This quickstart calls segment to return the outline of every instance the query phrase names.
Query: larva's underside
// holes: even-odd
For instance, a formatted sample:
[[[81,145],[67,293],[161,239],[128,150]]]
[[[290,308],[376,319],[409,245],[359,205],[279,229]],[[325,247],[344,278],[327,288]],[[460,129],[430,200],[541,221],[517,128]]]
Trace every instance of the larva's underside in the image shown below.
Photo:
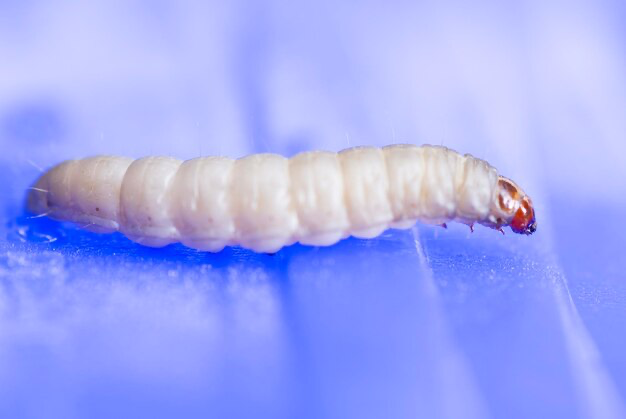
[[[222,157],[205,157],[184,161],[166,157],[150,157],[133,160],[125,157],[101,156],[63,162],[43,174],[29,193],[27,207],[33,213],[76,223],[95,232],[121,232],[137,243],[157,247],[178,241],[195,249],[216,252],[227,246],[238,245],[259,252],[275,252],[284,246],[298,242],[310,245],[327,246],[349,236],[373,238],[388,228],[409,228],[417,221],[434,224],[456,221],[471,225],[478,223],[497,229],[509,225],[515,232],[529,234],[535,231],[534,211],[529,199],[517,185],[502,176],[485,161],[443,147],[431,146],[393,145],[382,148],[356,147],[336,153],[319,151],[301,153],[289,159],[276,154],[255,154],[235,160]]]

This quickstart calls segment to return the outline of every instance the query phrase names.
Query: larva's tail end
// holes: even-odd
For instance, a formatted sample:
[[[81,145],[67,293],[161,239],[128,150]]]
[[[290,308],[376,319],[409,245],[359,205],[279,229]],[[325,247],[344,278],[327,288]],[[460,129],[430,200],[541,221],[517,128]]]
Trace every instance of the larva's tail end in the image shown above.
[[[45,172],[38,178],[34,185],[28,188],[28,192],[25,204],[26,210],[36,216],[43,216],[51,213],[53,209],[52,198],[55,194],[59,197],[59,191],[66,191],[67,187],[67,180],[72,173],[67,171],[72,168],[76,161],[72,160],[68,160],[58,164]],[[60,196],[66,195],[62,193]]]
[[[48,196],[48,192],[46,174],[43,174],[33,186],[28,188],[28,190],[25,202],[25,207],[26,211],[36,216],[49,213]]]

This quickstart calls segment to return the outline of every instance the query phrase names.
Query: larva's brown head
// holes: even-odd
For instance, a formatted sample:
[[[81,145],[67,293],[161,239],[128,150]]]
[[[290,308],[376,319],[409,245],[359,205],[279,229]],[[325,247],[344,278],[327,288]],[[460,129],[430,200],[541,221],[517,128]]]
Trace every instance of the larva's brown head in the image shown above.
[[[493,206],[491,213],[486,224],[492,228],[499,229],[504,226],[510,226],[512,231],[516,233],[528,235],[532,234],[536,231],[537,225],[534,209],[531,200],[517,184],[507,178],[500,176],[497,183]]]

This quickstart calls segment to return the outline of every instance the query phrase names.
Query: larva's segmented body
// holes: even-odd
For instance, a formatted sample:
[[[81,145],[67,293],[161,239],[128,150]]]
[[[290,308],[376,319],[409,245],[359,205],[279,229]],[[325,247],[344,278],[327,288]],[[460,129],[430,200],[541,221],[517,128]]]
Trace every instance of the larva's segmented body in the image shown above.
[[[132,240],[145,245],[158,247],[179,241],[192,248],[216,252],[227,246],[240,245],[258,252],[274,252],[294,242],[325,247],[351,235],[363,238],[375,237],[388,228],[408,228],[418,221],[439,225],[454,220],[470,225],[480,223],[496,229],[509,225],[518,233],[531,234],[535,229],[534,213],[529,198],[513,182],[498,175],[495,169],[484,161],[443,147],[429,146],[393,145],[382,148],[358,147],[338,152],[304,152],[289,159],[275,154],[256,154],[235,160],[222,157],[205,157],[184,161],[166,157],[149,157],[136,160],[122,157],[103,156],[63,162],[42,175],[28,196],[28,209],[35,214],[46,214],[55,219],[76,222],[93,231],[102,232],[120,231]]]

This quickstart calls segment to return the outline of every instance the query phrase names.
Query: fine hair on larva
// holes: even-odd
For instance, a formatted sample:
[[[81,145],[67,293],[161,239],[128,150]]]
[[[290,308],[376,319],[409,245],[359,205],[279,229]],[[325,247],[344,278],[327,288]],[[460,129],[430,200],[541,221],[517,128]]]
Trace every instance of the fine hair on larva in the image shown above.
[[[237,159],[221,157],[204,157],[183,161],[169,157],[146,157],[135,160],[126,157],[100,156],[62,162],[44,173],[28,191],[26,208],[35,216],[47,216],[57,220],[73,222],[88,230],[101,233],[120,232],[132,240],[145,246],[160,247],[175,242],[203,251],[218,252],[226,246],[239,246],[259,252],[271,253],[296,242],[308,245],[327,246],[349,236],[372,239],[388,228],[408,229],[418,222],[441,225],[454,220],[472,226],[476,223],[498,230],[509,225],[514,232],[529,235],[537,228],[531,199],[513,181],[498,175],[496,169],[483,160],[439,146],[391,145],[384,147],[355,147],[337,152],[316,151],[300,153],[289,159],[276,154],[256,154]]]

